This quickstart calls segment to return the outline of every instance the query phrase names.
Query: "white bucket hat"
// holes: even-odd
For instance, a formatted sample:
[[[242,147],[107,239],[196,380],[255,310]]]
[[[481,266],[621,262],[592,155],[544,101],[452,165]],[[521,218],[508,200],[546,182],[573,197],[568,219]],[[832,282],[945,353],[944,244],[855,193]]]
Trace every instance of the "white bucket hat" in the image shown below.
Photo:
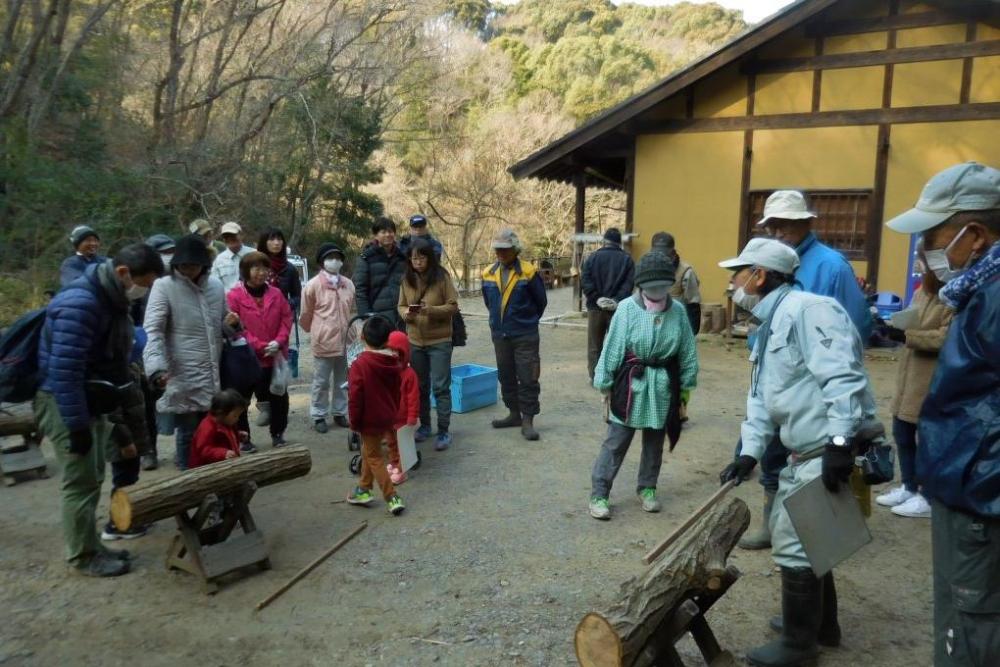
[[[762,237],[758,237],[750,240],[737,257],[719,262],[720,267],[733,270],[752,266],[759,267],[777,272],[786,275],[793,275],[800,264],[799,256],[794,249],[778,240]]]
[[[902,233],[921,233],[939,225],[958,212],[984,210],[1000,208],[1000,171],[975,162],[966,162],[946,169],[933,176],[923,188],[915,207],[895,217],[886,224],[889,228]]]
[[[763,227],[769,220],[774,218],[781,219],[800,220],[813,218],[817,217],[815,213],[809,210],[805,197],[801,192],[794,190],[778,190],[771,194],[765,202],[763,217],[755,226]]]

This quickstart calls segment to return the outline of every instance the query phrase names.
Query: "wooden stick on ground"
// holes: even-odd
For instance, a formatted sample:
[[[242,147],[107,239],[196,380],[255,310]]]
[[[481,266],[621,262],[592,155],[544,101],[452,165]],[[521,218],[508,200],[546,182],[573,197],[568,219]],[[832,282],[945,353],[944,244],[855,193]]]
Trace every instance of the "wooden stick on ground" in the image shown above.
[[[646,565],[650,564],[666,550],[670,545],[725,496],[735,485],[735,480],[730,480],[721,486],[719,490],[714,494],[698,508],[676,529],[644,556],[643,561]]]
[[[287,591],[296,583],[304,577],[368,526],[365,520],[354,530],[339,541],[323,554],[317,558],[301,570],[280,588],[265,599],[256,605],[256,611],[260,611]]]

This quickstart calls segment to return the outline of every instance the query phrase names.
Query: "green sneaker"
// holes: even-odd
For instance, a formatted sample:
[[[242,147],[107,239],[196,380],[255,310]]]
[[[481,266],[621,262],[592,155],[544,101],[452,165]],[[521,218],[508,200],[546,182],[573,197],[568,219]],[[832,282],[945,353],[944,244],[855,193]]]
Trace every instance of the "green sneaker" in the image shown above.
[[[350,495],[346,499],[349,504],[367,506],[373,501],[373,497],[371,491],[357,486]]]
[[[596,496],[591,498],[589,506],[589,512],[593,518],[601,520],[609,520],[611,515],[608,500],[607,498],[599,497]]]
[[[656,497],[656,490],[653,488],[643,488],[638,491],[638,496],[642,504],[642,510],[646,512],[656,513],[661,511],[661,504]]]
[[[392,496],[387,503],[387,508],[390,514],[397,516],[403,512],[405,508],[402,498],[398,494]]]

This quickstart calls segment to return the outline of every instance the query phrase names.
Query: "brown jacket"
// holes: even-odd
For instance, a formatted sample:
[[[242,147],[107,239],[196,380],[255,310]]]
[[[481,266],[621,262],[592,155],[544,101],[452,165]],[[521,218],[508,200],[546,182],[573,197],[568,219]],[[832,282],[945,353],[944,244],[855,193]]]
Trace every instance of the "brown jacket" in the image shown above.
[[[409,340],[412,346],[427,346],[452,341],[452,317],[458,310],[458,296],[450,275],[446,270],[441,269],[442,276],[427,289],[419,275],[416,287],[411,287],[405,278],[401,282],[399,305],[400,316],[404,319]],[[416,317],[408,318],[408,306],[422,301],[427,305]]]
[[[938,352],[942,346],[954,312],[939,300],[936,294],[928,295],[922,288],[914,295],[913,304],[919,311],[919,323],[914,327],[906,330],[906,344],[899,359],[896,389],[891,406],[891,412],[894,417],[910,423],[917,423],[922,404],[927,394],[937,363]]]

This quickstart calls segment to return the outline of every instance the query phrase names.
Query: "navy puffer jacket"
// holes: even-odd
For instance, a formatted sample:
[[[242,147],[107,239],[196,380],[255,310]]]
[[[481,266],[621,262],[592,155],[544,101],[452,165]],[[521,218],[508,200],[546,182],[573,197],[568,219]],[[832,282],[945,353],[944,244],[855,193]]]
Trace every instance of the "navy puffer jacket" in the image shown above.
[[[82,275],[56,294],[46,309],[46,322],[39,345],[39,365],[40,389],[53,394],[64,423],[71,432],[89,428],[91,418],[87,403],[84,384],[89,370],[114,364],[115,360],[109,353],[107,342],[111,333],[113,322],[111,303],[99,283],[96,273],[101,264],[91,264]]]

